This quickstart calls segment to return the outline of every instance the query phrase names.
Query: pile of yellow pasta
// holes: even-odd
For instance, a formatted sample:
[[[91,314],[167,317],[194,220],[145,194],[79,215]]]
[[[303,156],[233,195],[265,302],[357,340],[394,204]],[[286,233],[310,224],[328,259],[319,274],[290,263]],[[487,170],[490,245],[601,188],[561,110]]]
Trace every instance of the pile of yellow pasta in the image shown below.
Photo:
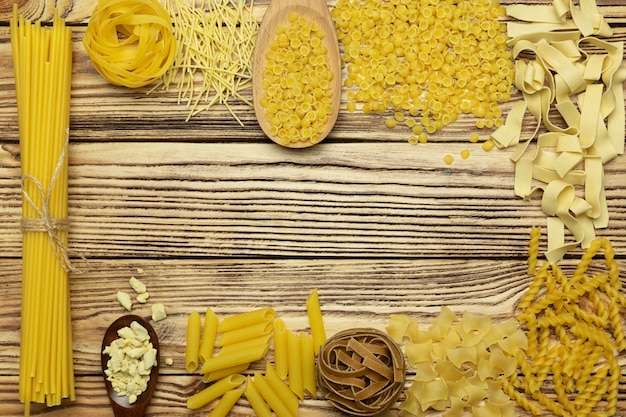
[[[616,356],[626,349],[623,319],[619,308],[626,308],[626,298],[623,293],[617,265],[611,243],[605,239],[593,240],[584,254],[571,277],[567,277],[560,267],[546,263],[538,266],[537,259],[540,228],[533,228],[529,248],[529,270],[534,276],[532,283],[518,305],[519,312],[518,319],[527,331],[528,347],[525,353],[518,352],[519,377],[516,373],[505,381],[505,392],[517,401],[522,407],[536,415],[543,415],[546,410],[560,416],[581,417],[595,415],[614,416],[617,410],[618,388],[622,372]],[[587,269],[599,250],[603,250],[607,271],[590,276]],[[556,400],[546,393],[551,386],[556,394]]]
[[[133,88],[142,87],[156,80],[168,70],[176,55],[176,41],[172,32],[172,23],[167,12],[158,0],[99,0],[90,18],[83,40],[83,45],[97,71],[107,80],[113,84]]]
[[[331,11],[343,50],[342,56],[347,72],[344,83],[347,88],[347,111],[356,111],[358,102],[363,113],[393,113],[386,121],[386,126],[392,128],[402,124],[410,129],[409,142],[413,144],[427,142],[428,136],[456,121],[461,114],[473,114],[476,118],[476,126],[490,128],[503,124],[502,113],[498,103],[509,101],[512,92],[513,68],[506,42],[505,26],[498,19],[504,15],[504,9],[496,2],[485,0],[420,2],[416,1],[400,2],[373,0],[338,0]]]
[[[306,302],[311,334],[303,333],[297,334],[287,329],[273,308],[263,308],[225,317],[221,322],[211,308],[207,308],[203,329],[199,313],[193,311],[188,318],[186,348],[186,370],[192,374],[199,368],[207,387],[193,395],[187,400],[187,408],[198,409],[218,399],[210,414],[211,417],[226,416],[241,396],[245,395],[258,417],[270,416],[272,411],[279,417],[296,417],[300,401],[306,393],[312,398],[316,398],[315,356],[326,340],[326,336],[317,291],[313,289]],[[274,364],[266,360],[265,372],[254,372],[254,376],[243,376],[243,372],[249,369],[252,363],[264,359],[269,350],[272,336],[274,340]],[[220,348],[214,353],[215,345]]]
[[[260,104],[265,110],[264,116],[270,126],[270,135],[278,137],[283,144],[309,141],[314,144],[319,142],[333,112],[332,102],[331,104],[333,72],[330,67],[326,46],[324,44],[325,33],[318,24],[293,12],[288,15],[289,24],[277,26],[276,37],[271,41],[269,49],[266,54],[262,72],[263,78],[262,85],[264,93],[260,99]]]
[[[11,41],[17,98],[22,179],[22,221],[23,241],[22,264],[22,292],[19,397],[25,404],[25,416],[30,415],[30,401],[45,403],[49,406],[61,404],[62,398],[75,398],[73,363],[69,283],[68,272],[71,268],[67,250],[68,216],[68,150],[72,59],[71,31],[55,10],[53,25],[47,27],[25,20],[14,2],[11,22]]]
[[[410,386],[405,392],[405,400],[400,403],[398,415],[402,417],[423,416],[430,409],[445,412],[446,417],[462,417],[467,410],[475,417],[513,416],[515,404],[503,391],[501,380],[517,375],[517,355],[528,346],[526,336],[514,319],[496,323],[489,317],[466,312],[460,317],[447,307],[443,307],[433,323],[428,330],[421,330],[417,321],[406,315],[392,315],[386,332],[398,343],[403,343],[409,368],[415,369],[415,376]]]
[[[609,218],[604,189],[604,164],[624,152],[625,118],[623,83],[626,77],[626,68],[622,63],[624,52],[623,42],[611,40],[612,31],[598,10],[594,0],[588,0],[578,3],[560,0],[555,0],[549,5],[507,5],[507,14],[518,21],[509,22],[507,29],[515,61],[515,85],[522,93],[524,100],[517,103],[507,117],[506,123],[492,134],[492,138],[498,147],[516,146],[512,159],[515,163],[515,195],[529,200],[534,193],[542,192],[541,208],[548,217],[547,226],[548,248],[546,256],[551,263],[558,262],[569,249],[577,247],[587,248],[595,237],[595,229],[608,227]],[[530,113],[537,122],[534,134],[520,143],[522,124],[526,113]],[[560,116],[552,118],[551,113]],[[536,143],[530,146],[536,136]]]

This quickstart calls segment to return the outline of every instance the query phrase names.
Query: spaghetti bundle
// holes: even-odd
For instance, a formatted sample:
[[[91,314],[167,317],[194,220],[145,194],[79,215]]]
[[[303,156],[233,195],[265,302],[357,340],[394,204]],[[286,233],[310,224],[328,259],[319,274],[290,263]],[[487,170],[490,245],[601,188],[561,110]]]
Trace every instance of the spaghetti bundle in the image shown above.
[[[25,405],[25,416],[30,415],[30,402],[45,403],[49,406],[59,405],[63,398],[75,399],[68,271],[72,268],[67,255],[68,203],[67,186],[68,144],[72,50],[71,29],[67,27],[56,10],[52,26],[43,26],[38,22],[32,23],[19,14],[17,4],[14,4],[10,27],[18,113],[22,179],[22,222],[23,242],[22,265],[22,299],[19,398]]]

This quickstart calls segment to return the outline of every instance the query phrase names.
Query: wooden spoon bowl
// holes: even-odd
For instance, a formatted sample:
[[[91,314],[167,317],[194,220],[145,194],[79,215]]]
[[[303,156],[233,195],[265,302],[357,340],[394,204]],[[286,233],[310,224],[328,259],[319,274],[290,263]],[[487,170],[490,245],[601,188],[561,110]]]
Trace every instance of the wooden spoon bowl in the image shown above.
[[[302,148],[311,146],[315,144],[310,140],[306,141],[292,142],[288,144],[283,143],[277,135],[270,134],[270,125],[265,115],[265,109],[261,106],[260,102],[265,92],[262,84],[266,55],[272,41],[277,36],[276,31],[279,26],[288,24],[288,18],[290,13],[294,12],[299,16],[303,17],[312,22],[317,23],[324,32],[323,44],[326,46],[330,68],[333,74],[331,85],[332,96],[331,101],[332,111],[320,136],[320,141],[324,139],[333,128],[339,113],[341,89],[341,65],[339,47],[336,34],[336,30],[326,0],[271,0],[262,20],[257,37],[253,59],[253,101],[256,117],[260,126],[266,135],[273,141],[281,145],[292,148]]]
[[[160,349],[157,335],[154,329],[146,319],[136,315],[126,315],[119,318],[110,325],[106,331],[102,342],[101,353],[101,362],[106,388],[115,417],[142,417],[144,414],[155,388],[159,373],[159,355]],[[135,321],[142,325],[148,332],[150,337],[150,341],[157,352],[155,365],[151,369],[149,382],[145,391],[138,397],[136,402],[130,405],[128,396],[119,396],[114,390],[110,381],[108,381],[104,372],[107,368],[107,363],[110,358],[108,354],[102,353],[106,347],[119,337],[117,333],[119,329],[130,326],[132,321]]]

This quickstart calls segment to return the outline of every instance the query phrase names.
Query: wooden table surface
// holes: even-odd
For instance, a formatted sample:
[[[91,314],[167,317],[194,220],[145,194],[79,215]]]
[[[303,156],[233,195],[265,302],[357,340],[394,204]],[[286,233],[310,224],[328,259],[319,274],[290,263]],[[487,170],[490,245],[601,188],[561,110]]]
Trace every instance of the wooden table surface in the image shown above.
[[[220,317],[261,307],[273,307],[291,330],[309,331],[304,300],[317,287],[328,333],[356,326],[384,329],[391,313],[408,313],[426,326],[444,305],[456,311],[487,314],[499,321],[514,315],[515,305],[531,280],[525,269],[530,227],[541,226],[545,232],[540,248],[544,252],[546,218],[537,198],[525,202],[513,193],[514,167],[510,149],[486,151],[467,140],[476,120],[466,116],[431,137],[427,144],[409,145],[406,129],[387,129],[382,116],[341,111],[335,129],[325,141],[309,149],[288,150],[264,137],[249,106],[235,102],[235,109],[246,126],[242,127],[219,105],[185,122],[188,109],[177,102],[176,92],[146,94],[147,88],[132,90],[109,85],[93,68],[80,41],[96,0],[80,1],[20,0],[20,11],[31,19],[50,20],[55,3],[73,29],[74,51],[69,168],[70,248],[90,260],[89,273],[70,276],[77,400],[52,409],[34,405],[36,414],[112,417],[99,367],[100,345],[105,327],[124,312],[114,296],[140,268],[151,296],[148,304],[133,309],[136,314],[150,316],[150,303],[164,303],[169,317],[154,325],[161,339],[162,357],[173,357],[174,365],[161,367],[160,381],[147,415],[205,416],[209,409],[186,410],[185,400],[204,385],[199,376],[187,374],[184,367],[185,326],[188,314],[211,307]],[[0,416],[20,416],[24,410],[17,398],[19,365],[21,274],[21,202],[18,124],[8,22],[13,0],[0,0],[0,311]],[[620,155],[605,166],[610,225],[597,233],[612,240],[622,271],[626,271],[626,156]],[[615,40],[626,41],[626,8],[620,0],[598,0],[601,12],[615,31]],[[301,405],[301,416],[339,416],[326,401],[306,399]],[[467,147],[471,158],[446,165],[442,158],[448,153],[456,155]],[[575,249],[560,264],[570,271],[583,251]],[[241,399],[231,416],[254,415],[248,403]],[[626,416],[626,381],[620,384],[619,410]],[[512,101],[502,106],[505,114],[520,97],[516,92]],[[258,1],[256,10],[261,17],[267,2]],[[626,375],[626,358],[619,358]],[[518,416],[530,415],[517,408]],[[523,131],[529,135],[531,122]],[[490,132],[481,130],[483,140]]]

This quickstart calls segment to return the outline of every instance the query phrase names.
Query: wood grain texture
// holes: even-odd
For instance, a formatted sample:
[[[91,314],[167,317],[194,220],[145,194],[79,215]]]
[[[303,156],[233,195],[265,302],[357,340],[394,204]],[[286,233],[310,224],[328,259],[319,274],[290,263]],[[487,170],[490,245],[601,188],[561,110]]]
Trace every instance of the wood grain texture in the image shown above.
[[[484,151],[467,139],[476,130],[484,140],[490,131],[475,129],[475,119],[465,116],[432,137],[426,145],[409,146],[407,128],[386,129],[383,116],[341,111],[334,131],[324,142],[309,149],[286,150],[263,136],[249,105],[232,103],[244,126],[240,126],[223,107],[217,106],[185,122],[188,112],[174,90],[149,92],[151,87],[130,90],[109,85],[93,68],[80,42],[95,1],[19,1],[20,9],[28,18],[49,22],[56,5],[72,27],[74,48],[69,169],[70,249],[80,266],[79,254],[90,262],[87,274],[71,274],[71,291],[77,400],[52,409],[33,404],[36,415],[112,417],[99,369],[99,350],[104,329],[124,311],[114,297],[118,289],[131,291],[127,280],[134,275],[145,281],[151,295],[147,305],[135,304],[134,313],[149,317],[151,303],[165,303],[169,318],[154,325],[160,337],[163,358],[173,357],[173,366],[162,366],[160,381],[147,416],[206,416],[210,407],[195,411],[185,409],[186,398],[204,386],[197,375],[188,375],[184,368],[185,323],[189,313],[212,307],[220,317],[265,306],[273,306],[291,330],[308,331],[305,302],[310,290],[318,288],[329,334],[350,327],[372,326],[383,330],[391,313],[407,313],[427,327],[442,307],[487,314],[500,321],[509,318],[532,278],[525,272],[528,235],[531,226],[546,226],[538,195],[528,202],[514,196],[511,150]],[[0,0],[0,300],[0,416],[23,416],[23,405],[17,400],[21,297],[20,168],[16,102],[8,23],[13,0]],[[622,272],[626,267],[626,157],[620,156],[605,166],[610,225],[597,233],[612,240]],[[626,9],[620,0],[600,0],[599,7],[615,31],[615,40],[626,41]],[[341,416],[320,398],[301,402],[302,417]],[[242,398],[229,416],[238,417],[254,415],[248,403]],[[561,265],[570,274],[583,251],[571,251]],[[626,382],[620,384],[619,411],[626,414]],[[260,20],[269,0],[258,0],[254,12]],[[457,158],[450,167],[442,161],[448,152]],[[505,114],[520,97],[516,94],[511,102],[502,106]],[[534,128],[529,117],[523,131],[527,136]],[[468,161],[458,156],[463,148],[472,152]],[[595,273],[605,269],[600,260],[590,268]],[[518,407],[516,416],[529,417]],[[623,354],[618,361],[626,368]]]
[[[496,322],[508,318],[530,280],[524,261],[506,260],[383,260],[341,259],[304,260],[300,259],[268,260],[256,259],[176,260],[114,259],[92,262],[90,273],[72,276],[72,295],[75,364],[77,379],[77,401],[67,404],[68,409],[89,416],[111,415],[99,375],[99,350],[103,333],[107,326],[124,311],[115,298],[115,291],[129,288],[127,282],[130,276],[140,277],[146,284],[151,297],[146,305],[136,305],[134,313],[148,317],[151,303],[162,302],[167,305],[168,319],[153,324],[160,338],[162,358],[172,357],[174,364],[170,367],[163,365],[155,396],[147,415],[158,415],[168,408],[177,415],[206,415],[206,410],[195,412],[184,410],[185,399],[203,386],[199,377],[187,374],[184,368],[184,344],[186,319],[191,311],[203,312],[210,305],[220,318],[249,309],[272,306],[290,329],[296,331],[308,331],[305,300],[312,288],[318,288],[328,334],[352,327],[372,327],[384,330],[392,313],[410,314],[426,329],[444,304],[454,310],[490,315]],[[11,387],[17,381],[19,344],[15,319],[19,314],[19,262],[5,261],[0,264],[0,270],[12,285],[3,287],[2,297],[11,301],[0,317],[0,375],[15,376],[0,378],[0,411],[5,415],[19,415],[21,408]],[[321,398],[303,402],[302,416],[339,416]],[[47,415],[63,415],[64,409],[47,409],[39,407]],[[566,262],[561,266],[570,275],[576,262]],[[605,269],[600,261],[590,267],[593,274]],[[231,415],[249,415],[249,407],[243,401],[242,410]],[[620,365],[626,366],[626,358],[620,357]],[[262,370],[262,364],[255,364],[253,369]],[[144,273],[137,275],[137,268],[143,269]],[[622,398],[620,404],[626,405],[626,398]],[[620,269],[626,267],[620,260]],[[273,359],[271,350],[267,359]]]

